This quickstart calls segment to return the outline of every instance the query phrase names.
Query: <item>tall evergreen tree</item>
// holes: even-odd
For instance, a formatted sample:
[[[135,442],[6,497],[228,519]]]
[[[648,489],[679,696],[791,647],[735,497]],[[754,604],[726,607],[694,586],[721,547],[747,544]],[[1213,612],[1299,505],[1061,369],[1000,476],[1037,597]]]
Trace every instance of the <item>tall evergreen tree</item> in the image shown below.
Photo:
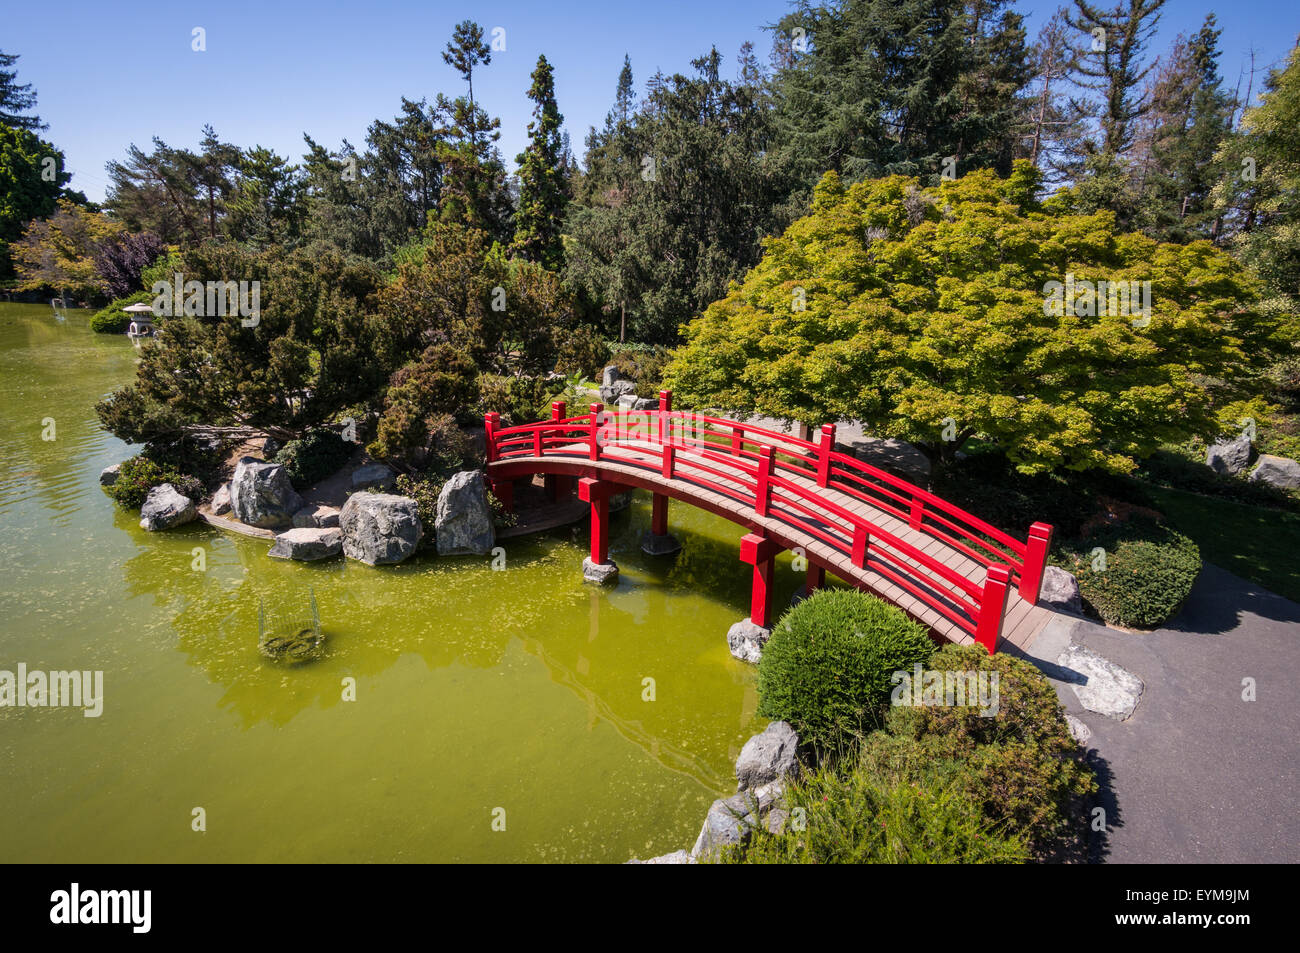
[[[36,115],[23,115],[36,108],[37,96],[30,84],[17,84],[17,70],[11,69],[19,58],[19,54],[10,54],[0,51],[0,124],[13,128],[34,131],[44,130],[49,127]]]
[[[566,203],[566,169],[561,138],[562,117],[555,101],[553,68],[543,55],[539,57],[527,96],[534,102],[534,120],[528,126],[530,141],[528,148],[516,158],[520,165],[518,206],[516,216],[513,249],[527,260],[539,262],[551,269],[559,269],[563,263],[562,225]]]

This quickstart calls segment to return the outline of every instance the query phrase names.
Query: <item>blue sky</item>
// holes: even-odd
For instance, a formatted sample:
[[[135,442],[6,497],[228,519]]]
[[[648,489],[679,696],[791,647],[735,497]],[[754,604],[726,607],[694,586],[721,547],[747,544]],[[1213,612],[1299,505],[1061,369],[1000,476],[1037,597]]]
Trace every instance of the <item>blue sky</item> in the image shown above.
[[[763,28],[789,9],[786,0],[745,0],[464,3],[376,0],[195,3],[65,0],[57,5],[0,0],[0,50],[19,54],[19,81],[33,83],[39,95],[38,111],[50,127],[43,135],[65,151],[75,187],[99,201],[106,185],[105,162],[122,157],[131,141],[146,148],[155,134],[174,146],[197,144],[203,124],[211,123],[222,138],[242,146],[261,144],[298,160],[304,131],[333,149],[345,138],[361,146],[370,121],[396,115],[401,95],[414,98],[461,94],[463,83],[440,56],[456,21],[470,17],[488,30],[504,27],[506,48],[475,76],[475,98],[502,121],[501,147],[509,168],[524,144],[531,105],[524,95],[538,54],[544,52],[555,68],[558,103],[579,158],[587,126],[604,122],[624,54],[630,54],[639,96],[653,71],[688,72],[690,60],[716,44],[734,75],[736,51],[749,39],[765,61],[771,40]],[[1254,49],[1259,67],[1282,60],[1300,34],[1300,5],[1292,0],[1168,0],[1153,49],[1162,53],[1178,32],[1193,32],[1212,10],[1222,26],[1222,73],[1232,85]],[[1019,0],[1032,36],[1061,0]],[[191,50],[193,27],[206,30],[206,51]]]

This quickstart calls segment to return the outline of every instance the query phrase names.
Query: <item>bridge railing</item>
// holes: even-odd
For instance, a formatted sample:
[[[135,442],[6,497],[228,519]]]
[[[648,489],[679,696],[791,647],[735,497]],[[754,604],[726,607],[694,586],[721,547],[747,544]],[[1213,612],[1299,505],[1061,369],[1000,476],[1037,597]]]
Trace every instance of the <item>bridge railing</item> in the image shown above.
[[[516,458],[553,456],[623,463],[673,478],[680,460],[690,469],[690,481],[755,510],[759,516],[775,516],[850,558],[855,567],[870,569],[930,607],[993,650],[1000,629],[1008,585],[1016,585],[1024,599],[1036,603],[1052,529],[1037,522],[1023,542],[904,479],[834,450],[834,424],[824,425],[817,444],[745,422],[671,410],[671,393],[664,391],[656,410],[636,411],[593,404],[587,414],[566,418],[564,402],[553,403],[551,420],[502,428],[497,414],[486,415],[488,463]],[[821,488],[832,489],[905,523],[912,530],[937,539],[987,570],[981,585],[874,521],[833,501]]]

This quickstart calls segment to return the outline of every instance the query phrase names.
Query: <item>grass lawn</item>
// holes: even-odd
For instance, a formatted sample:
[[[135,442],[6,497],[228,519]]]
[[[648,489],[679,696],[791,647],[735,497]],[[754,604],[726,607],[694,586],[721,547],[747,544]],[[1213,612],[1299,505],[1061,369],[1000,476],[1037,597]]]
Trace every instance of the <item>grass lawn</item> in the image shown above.
[[[1144,488],[1173,525],[1196,542],[1204,559],[1289,599],[1300,603],[1300,515],[1272,508],[1258,507],[1174,489],[1146,484]]]

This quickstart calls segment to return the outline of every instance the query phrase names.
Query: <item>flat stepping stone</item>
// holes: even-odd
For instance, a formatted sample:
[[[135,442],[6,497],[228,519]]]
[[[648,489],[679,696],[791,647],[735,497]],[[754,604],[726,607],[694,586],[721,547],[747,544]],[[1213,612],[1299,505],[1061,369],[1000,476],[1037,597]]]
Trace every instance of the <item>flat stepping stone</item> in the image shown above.
[[[329,558],[342,554],[343,548],[342,531],[337,528],[324,528],[302,527],[285,531],[276,536],[275,541],[268,554],[273,557],[293,559],[303,561],[312,561]]]
[[[1128,719],[1134,711],[1144,689],[1144,684],[1140,678],[1085,647],[1072,643],[1057,657],[1056,664],[1072,671],[1081,678],[1068,680],[1072,689],[1085,709],[1121,721]]]

